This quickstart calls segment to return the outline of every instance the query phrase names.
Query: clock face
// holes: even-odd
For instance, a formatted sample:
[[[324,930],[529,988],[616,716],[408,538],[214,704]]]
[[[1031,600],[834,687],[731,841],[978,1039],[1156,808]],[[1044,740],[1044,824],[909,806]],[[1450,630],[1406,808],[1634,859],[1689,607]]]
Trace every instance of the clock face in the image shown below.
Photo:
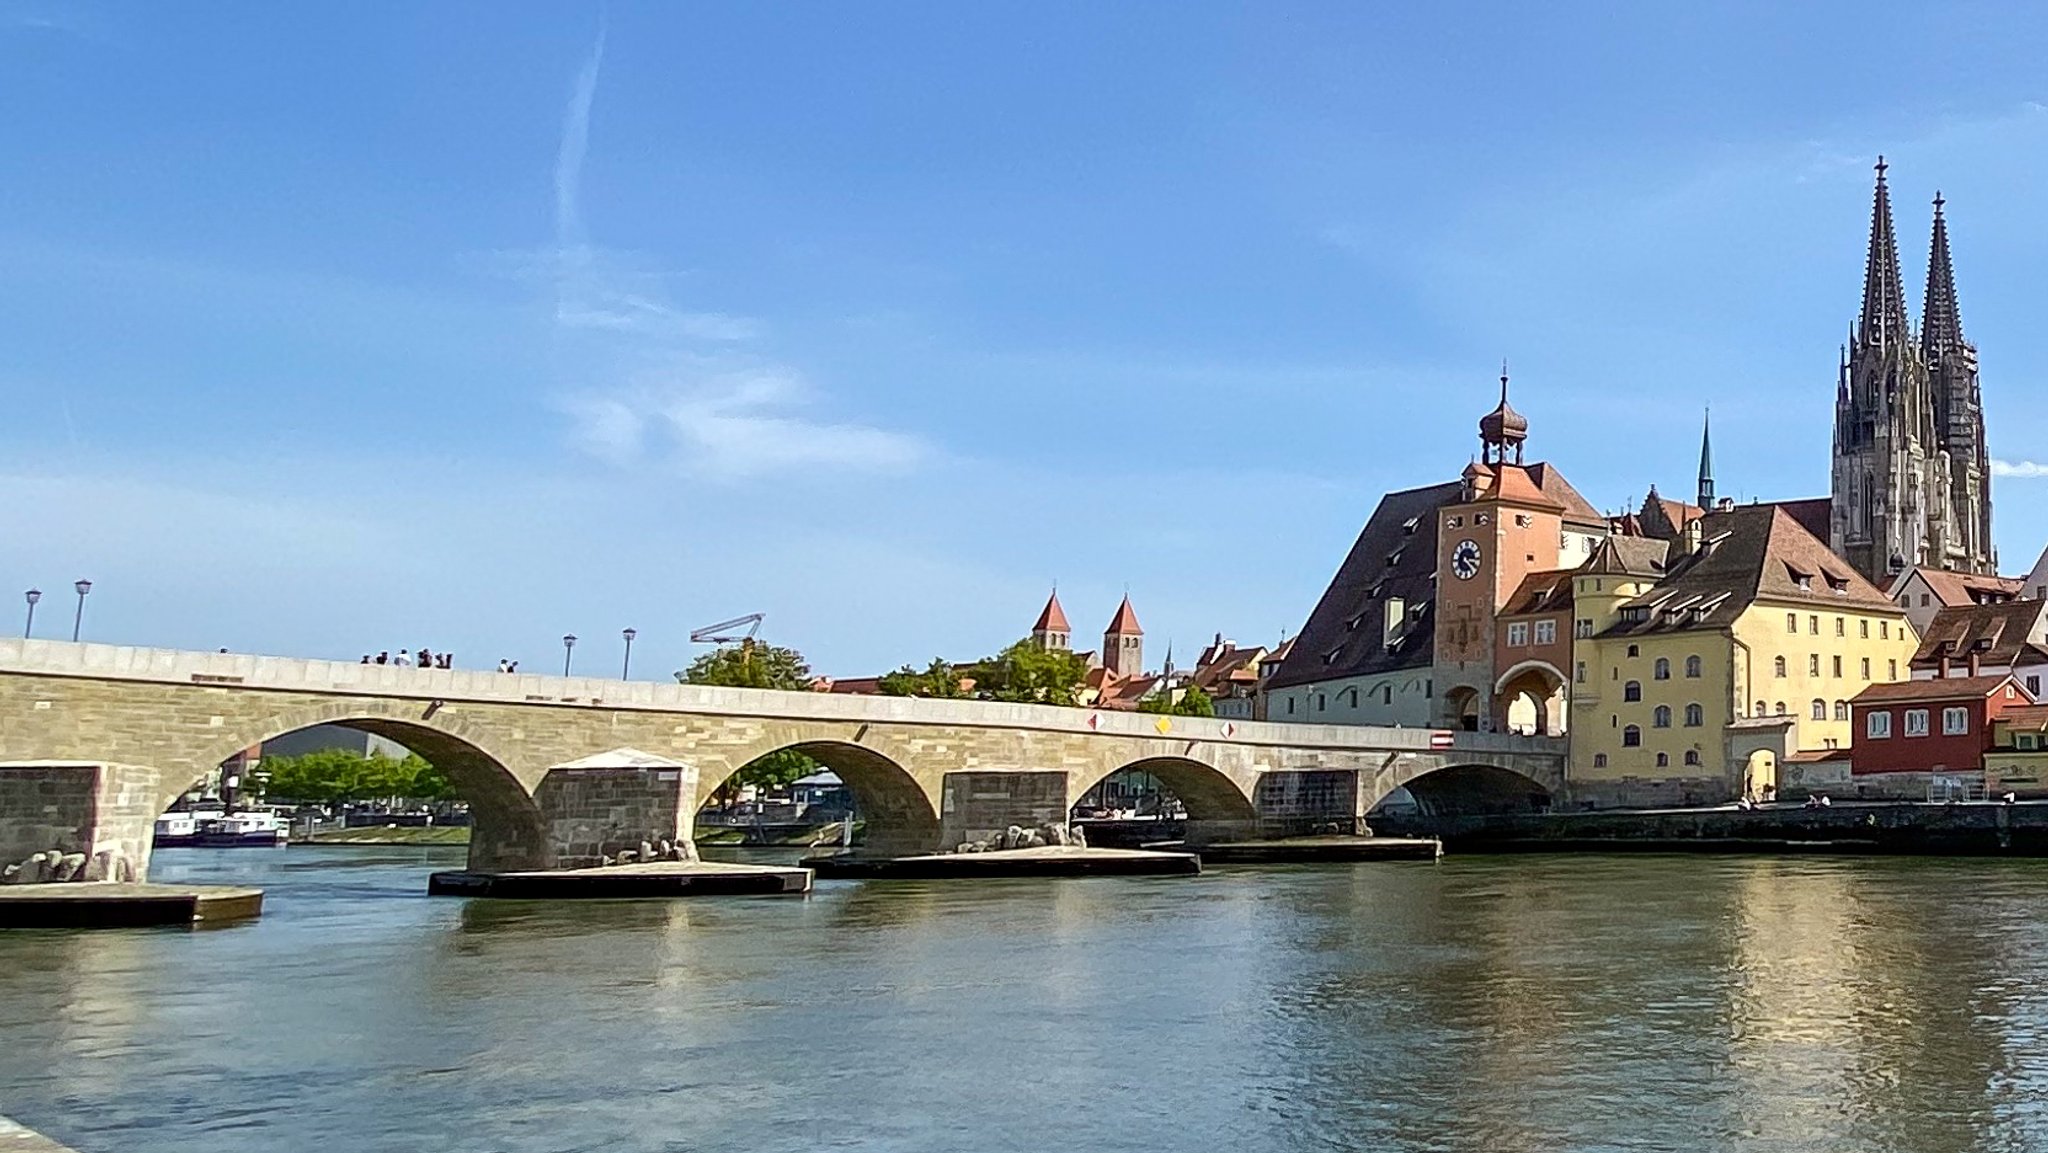
[[[1469,580],[1477,574],[1480,568],[1481,550],[1475,541],[1468,539],[1460,541],[1455,547],[1451,557],[1451,565],[1454,575],[1461,579]]]

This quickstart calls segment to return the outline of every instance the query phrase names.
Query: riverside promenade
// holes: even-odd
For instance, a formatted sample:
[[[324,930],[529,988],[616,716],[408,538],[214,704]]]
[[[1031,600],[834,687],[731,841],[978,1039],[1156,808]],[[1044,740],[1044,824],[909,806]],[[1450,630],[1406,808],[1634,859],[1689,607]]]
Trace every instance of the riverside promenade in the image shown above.
[[[1597,811],[1457,817],[1376,817],[1372,826],[1382,833],[1440,837],[1451,852],[1824,852],[1902,855],[2048,857],[2048,802],[1886,802],[1842,801],[1823,808],[1788,802],[1747,809],[1733,807]]]

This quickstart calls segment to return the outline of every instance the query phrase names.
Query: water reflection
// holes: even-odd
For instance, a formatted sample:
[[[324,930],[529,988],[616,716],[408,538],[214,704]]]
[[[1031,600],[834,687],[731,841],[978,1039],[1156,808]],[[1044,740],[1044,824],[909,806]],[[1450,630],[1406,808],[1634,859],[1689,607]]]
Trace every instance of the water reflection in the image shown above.
[[[87,1149],[817,1149],[1496,1149],[1959,1150],[2046,1148],[2048,874],[2029,863],[1655,857],[1470,859],[1411,865],[1216,870],[1193,879],[986,883],[823,883],[811,898],[559,905],[426,899],[425,872],[454,863],[430,853],[291,850],[281,854],[190,854],[163,867],[267,885],[272,899],[262,922],[222,932],[21,933],[0,938],[0,1100],[23,1119]]]

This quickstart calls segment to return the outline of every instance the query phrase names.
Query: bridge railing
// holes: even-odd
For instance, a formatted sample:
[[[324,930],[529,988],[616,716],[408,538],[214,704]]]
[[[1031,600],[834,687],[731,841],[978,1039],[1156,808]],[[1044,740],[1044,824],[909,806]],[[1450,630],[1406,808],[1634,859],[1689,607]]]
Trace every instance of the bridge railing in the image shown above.
[[[1275,723],[998,702],[779,691],[461,669],[439,669],[300,658],[14,638],[0,639],[0,674],[81,678],[406,699],[524,704],[545,707],[592,707],[767,718],[1077,731],[1125,737],[1395,751],[1563,754],[1563,739],[1397,727]]]

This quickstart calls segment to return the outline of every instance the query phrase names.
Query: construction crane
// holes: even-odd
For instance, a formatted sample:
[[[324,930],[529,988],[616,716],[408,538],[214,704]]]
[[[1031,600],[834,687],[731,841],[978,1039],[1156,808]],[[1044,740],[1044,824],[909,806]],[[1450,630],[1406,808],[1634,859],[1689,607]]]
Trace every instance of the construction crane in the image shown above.
[[[720,644],[752,641],[765,618],[763,613],[752,613],[693,630],[690,634],[690,642]],[[732,630],[745,626],[744,633],[737,633]]]

